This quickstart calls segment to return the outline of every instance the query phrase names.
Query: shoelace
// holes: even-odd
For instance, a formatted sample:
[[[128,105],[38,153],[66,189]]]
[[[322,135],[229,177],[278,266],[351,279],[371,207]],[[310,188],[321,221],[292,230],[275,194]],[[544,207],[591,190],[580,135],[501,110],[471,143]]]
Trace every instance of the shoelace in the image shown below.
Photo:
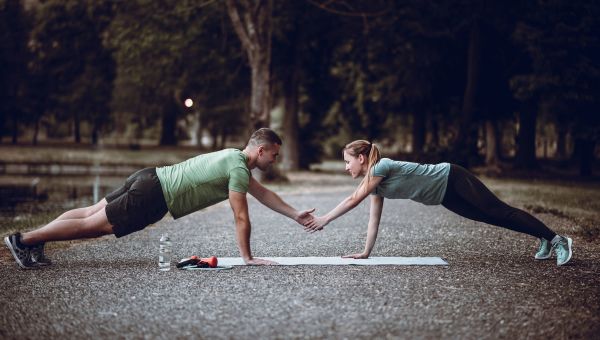
[[[539,247],[538,252],[546,252],[547,248],[548,249],[548,246],[547,242],[542,241]],[[551,248],[549,249],[550,251],[551,249]]]
[[[565,251],[566,243],[561,240],[555,244],[555,249],[556,253],[560,256],[562,256]]]
[[[30,250],[31,255],[37,260],[41,260],[45,259],[44,256],[44,245],[40,244],[42,245],[37,245],[32,247]]]

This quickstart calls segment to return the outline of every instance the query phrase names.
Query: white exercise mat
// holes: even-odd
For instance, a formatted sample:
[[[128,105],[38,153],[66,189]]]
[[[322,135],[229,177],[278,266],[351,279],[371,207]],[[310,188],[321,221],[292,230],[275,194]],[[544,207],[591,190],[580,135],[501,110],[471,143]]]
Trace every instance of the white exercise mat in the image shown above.
[[[367,259],[353,259],[337,257],[259,257],[258,258],[264,259],[276,262],[280,265],[448,265],[448,263],[439,257],[371,257]],[[218,266],[238,266],[245,265],[242,257],[218,257]]]

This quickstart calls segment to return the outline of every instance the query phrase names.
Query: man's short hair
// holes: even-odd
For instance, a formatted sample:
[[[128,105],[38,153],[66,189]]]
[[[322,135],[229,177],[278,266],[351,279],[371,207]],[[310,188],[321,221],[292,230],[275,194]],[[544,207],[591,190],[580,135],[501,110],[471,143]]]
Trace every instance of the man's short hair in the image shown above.
[[[248,141],[248,145],[257,146],[266,144],[271,145],[277,144],[282,146],[282,141],[280,137],[272,130],[268,128],[260,128],[253,133]]]

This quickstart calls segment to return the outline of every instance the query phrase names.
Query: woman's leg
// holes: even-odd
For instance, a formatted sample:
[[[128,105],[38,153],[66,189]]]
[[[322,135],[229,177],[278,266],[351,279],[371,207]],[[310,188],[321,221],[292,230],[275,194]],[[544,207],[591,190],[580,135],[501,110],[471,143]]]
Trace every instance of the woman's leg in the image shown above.
[[[462,216],[527,234],[550,241],[557,235],[551,230],[542,222],[525,211],[515,208],[502,201],[496,196],[477,178],[465,169],[459,166],[452,165],[451,171],[446,194],[442,203],[448,209]]]

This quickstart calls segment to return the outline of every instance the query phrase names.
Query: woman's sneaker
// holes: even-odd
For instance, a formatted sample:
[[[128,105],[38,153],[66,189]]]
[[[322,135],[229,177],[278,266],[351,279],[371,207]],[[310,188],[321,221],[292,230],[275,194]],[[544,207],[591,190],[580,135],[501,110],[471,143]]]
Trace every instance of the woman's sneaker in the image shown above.
[[[557,257],[557,265],[560,266],[566,264],[571,259],[572,255],[572,239],[567,237],[559,236],[561,235],[556,235],[551,242]]]
[[[15,260],[20,267],[24,269],[30,269],[35,268],[35,264],[31,261],[31,257],[30,248],[20,242],[21,237],[21,233],[17,233],[5,237],[4,241],[6,245],[9,249]]]
[[[47,266],[52,264],[51,260],[44,255],[44,247],[45,243],[43,243],[38,245],[30,247],[31,261],[35,264],[33,265],[42,266]]]
[[[552,247],[551,242],[543,238],[540,238],[540,245],[538,250],[536,254],[535,255],[535,259],[538,260],[543,260],[548,259],[551,257],[552,251]]]

